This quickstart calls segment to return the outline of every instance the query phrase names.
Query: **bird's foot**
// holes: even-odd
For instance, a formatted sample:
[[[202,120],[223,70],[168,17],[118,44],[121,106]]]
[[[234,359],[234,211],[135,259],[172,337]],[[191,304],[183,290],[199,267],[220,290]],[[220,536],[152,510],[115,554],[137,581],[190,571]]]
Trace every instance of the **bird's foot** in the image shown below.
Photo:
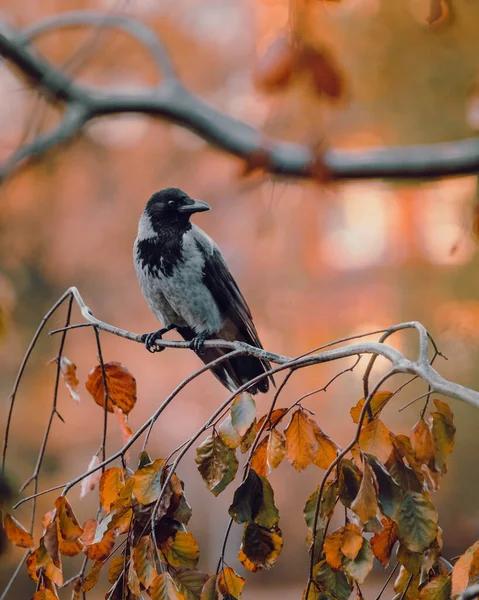
[[[143,334],[142,338],[142,342],[144,343],[147,350],[152,353],[160,352],[164,350],[165,348],[156,344],[155,341],[162,338],[163,335],[174,328],[174,326],[169,326],[153,332],[145,334]]]
[[[190,348],[200,355],[204,353],[204,345],[205,341],[208,336],[208,332],[203,332],[196,336],[190,343]]]

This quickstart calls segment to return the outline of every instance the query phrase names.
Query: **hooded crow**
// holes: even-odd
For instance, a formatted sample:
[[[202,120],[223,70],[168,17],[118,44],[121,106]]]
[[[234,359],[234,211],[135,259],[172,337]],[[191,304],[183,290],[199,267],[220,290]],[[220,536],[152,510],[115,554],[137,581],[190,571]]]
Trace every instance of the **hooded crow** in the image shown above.
[[[262,348],[249,308],[214,241],[198,227],[190,223],[190,218],[193,213],[209,210],[209,205],[202,201],[192,199],[184,192],[176,188],[167,188],[152,194],[139,221],[138,234],[134,244],[134,263],[143,295],[154,314],[165,326],[159,330],[143,336],[148,351],[154,352],[163,349],[155,345],[155,341],[168,331],[177,330],[184,339],[191,342],[190,346],[206,364],[227,353],[228,349],[204,347],[204,341],[219,339],[244,342],[255,347]],[[214,374],[232,393],[242,385],[271,368],[268,361],[249,356],[241,356],[227,360],[212,368]],[[247,390],[252,393],[267,392],[269,388],[268,378],[264,378]]]

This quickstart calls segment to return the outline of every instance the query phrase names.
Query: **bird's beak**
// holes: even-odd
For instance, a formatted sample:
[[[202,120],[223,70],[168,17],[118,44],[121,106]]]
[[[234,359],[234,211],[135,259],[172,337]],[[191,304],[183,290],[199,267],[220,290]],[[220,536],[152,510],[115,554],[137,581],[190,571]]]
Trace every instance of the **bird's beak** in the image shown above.
[[[190,214],[210,210],[211,207],[204,201],[198,200],[189,199],[189,203],[178,207],[178,212],[183,213]]]

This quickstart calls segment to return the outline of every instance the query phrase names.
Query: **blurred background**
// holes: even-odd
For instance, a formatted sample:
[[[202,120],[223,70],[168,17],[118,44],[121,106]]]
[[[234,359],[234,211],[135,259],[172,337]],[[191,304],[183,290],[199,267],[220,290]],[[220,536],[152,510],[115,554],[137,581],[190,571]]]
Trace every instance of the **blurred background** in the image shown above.
[[[429,329],[449,361],[438,359],[437,368],[445,377],[479,389],[479,289],[472,221],[477,200],[475,176],[423,183],[354,182],[338,185],[272,179],[261,173],[242,178],[243,162],[215,149],[181,127],[140,115],[106,117],[90,123],[77,137],[11,177],[0,187],[0,421],[6,423],[8,399],[19,364],[42,316],[68,286],[75,285],[98,318],[139,334],[159,327],[139,291],[132,262],[132,247],[139,217],[150,194],[161,187],[176,186],[211,204],[213,210],[194,219],[217,241],[250,306],[266,349],[292,357],[331,340],[417,319]],[[471,136],[479,125],[479,5],[474,1],[452,2],[361,0],[322,1],[290,0],[115,0],[1,0],[0,17],[18,27],[66,10],[90,8],[127,14],[144,20],[163,40],[185,85],[213,106],[277,138],[349,148],[434,142]],[[159,81],[158,71],[142,46],[120,31],[86,30],[47,34],[37,45],[46,56],[84,82],[127,91]],[[66,422],[55,421],[39,483],[41,490],[83,473],[100,443],[103,414],[83,387],[88,373],[97,363],[94,335],[82,328],[69,334],[65,354],[78,365],[82,401],[77,406],[62,387],[59,410]],[[244,598],[300,597],[307,574],[306,526],[302,516],[303,505],[323,475],[314,465],[298,475],[286,461],[271,475],[285,538],[284,550],[273,571],[248,575]],[[479,537],[477,410],[451,400],[458,430],[456,444],[441,490],[433,498],[439,509],[447,559],[460,554]],[[50,410],[56,367],[48,363],[56,354],[59,340],[43,336],[36,348],[17,398],[7,461],[8,474],[16,488],[32,473]],[[201,364],[191,352],[169,350],[154,356],[138,345],[102,333],[104,358],[123,362],[138,380],[138,402],[128,422],[136,430],[180,381]],[[58,115],[4,63],[0,67],[0,158],[4,160],[27,138],[54,125]],[[149,448],[152,457],[164,456],[195,432],[226,396],[223,387],[207,373],[186,388],[154,428]],[[204,487],[191,454],[184,459],[179,472],[194,512],[190,526],[202,549],[199,567],[208,573],[215,569],[226,526],[233,485],[216,499]],[[305,401],[328,435],[344,446],[354,433],[348,409],[362,397],[362,364],[323,393]],[[279,404],[288,406],[303,393],[322,386],[345,364],[317,366],[293,376]],[[406,389],[384,412],[384,420],[395,433],[407,432],[417,420],[421,406],[415,404],[400,414],[397,409],[426,388],[419,384]],[[69,497],[81,521],[96,514],[94,494],[80,501],[78,488]],[[22,553],[9,549],[0,568],[1,589]],[[392,344],[412,357],[417,349],[414,333],[394,337]],[[236,568],[242,528],[234,526],[226,559]],[[33,588],[25,573],[16,583],[10,597],[30,597]],[[110,421],[108,454],[122,445],[118,423]],[[386,577],[378,567],[368,590],[372,595]],[[52,507],[55,493],[40,499],[39,515]],[[297,45],[307,49],[306,57],[290,66]],[[268,410],[270,396],[257,398],[259,416]],[[16,518],[29,524],[29,509],[24,505]],[[48,328],[62,327],[64,315],[57,313]],[[74,575],[78,564],[72,558],[64,576]],[[374,375],[385,368],[379,360]],[[406,381],[399,376],[390,387]]]

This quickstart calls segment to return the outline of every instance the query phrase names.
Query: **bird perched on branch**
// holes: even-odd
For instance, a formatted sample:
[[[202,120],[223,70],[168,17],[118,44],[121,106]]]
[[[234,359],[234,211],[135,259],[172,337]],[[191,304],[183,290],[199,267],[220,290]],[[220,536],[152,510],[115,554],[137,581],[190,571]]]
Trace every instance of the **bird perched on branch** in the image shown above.
[[[152,194],[139,221],[138,233],[134,246],[134,264],[144,297],[156,317],[163,323],[164,327],[144,336],[146,348],[152,352],[163,350],[154,343],[170,330],[177,330],[206,365],[231,350],[227,349],[204,347],[204,341],[218,339],[244,342],[255,347],[262,348],[249,308],[214,241],[198,227],[190,223],[191,214],[211,209],[204,201],[191,199],[186,193],[176,188],[168,188]],[[231,392],[270,368],[268,361],[245,355],[226,360],[211,369],[215,375]],[[265,377],[249,388],[250,393],[267,392],[269,388],[269,380]]]

